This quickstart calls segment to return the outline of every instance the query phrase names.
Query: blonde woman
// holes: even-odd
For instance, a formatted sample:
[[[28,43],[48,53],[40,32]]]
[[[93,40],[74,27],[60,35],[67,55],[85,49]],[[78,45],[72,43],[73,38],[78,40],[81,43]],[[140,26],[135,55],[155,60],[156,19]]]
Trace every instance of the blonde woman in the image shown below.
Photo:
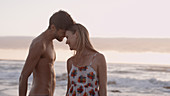
[[[89,34],[87,30],[83,25],[79,24],[75,24],[72,26],[67,30],[65,35],[67,39],[66,44],[68,44],[70,48],[70,50],[74,50],[75,52],[74,56],[73,56],[67,60],[68,81],[66,96],[107,96],[107,68],[105,59],[104,55],[95,50],[90,42],[89,38]]]

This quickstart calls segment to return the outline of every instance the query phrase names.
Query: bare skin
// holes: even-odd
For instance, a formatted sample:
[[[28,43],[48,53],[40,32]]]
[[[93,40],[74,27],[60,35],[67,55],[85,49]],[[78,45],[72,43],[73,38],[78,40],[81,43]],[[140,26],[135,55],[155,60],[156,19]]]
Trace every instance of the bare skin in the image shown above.
[[[33,74],[33,78],[32,87],[30,91],[29,96],[34,96],[38,95],[39,96],[43,96],[47,95],[49,96],[53,96],[56,82],[55,75],[54,66],[54,62],[56,57],[54,49],[52,40],[55,39],[59,40],[61,42],[64,37],[64,30],[60,30],[60,34],[58,38],[56,35],[56,30],[55,30],[51,29],[53,30],[48,30],[43,33],[32,41],[32,43],[30,47],[29,53],[22,71],[21,73],[19,85],[19,96],[26,96],[27,92],[27,88],[28,84],[27,85],[28,79],[32,72]]]
[[[75,61],[75,58],[73,57],[72,56],[69,60],[68,58],[67,64],[67,68],[68,78],[67,93],[71,85],[70,84],[69,74],[72,66],[73,63],[74,65],[75,66],[80,67],[87,66],[89,65],[91,61],[92,61],[92,65],[91,66],[95,71],[97,74],[97,76],[99,80],[99,96],[107,96],[107,87],[106,89],[107,83],[107,68],[105,59],[103,54],[99,53],[94,57],[96,58],[93,58],[93,61],[92,58],[92,56],[96,53],[89,51],[91,50],[86,50],[84,53],[84,55],[80,56],[84,58],[78,58],[80,59],[76,61],[78,61],[77,65],[74,61]],[[85,54],[90,53],[87,55]]]
[[[74,66],[81,67],[88,66],[92,61],[92,65],[91,66],[97,74],[97,75],[99,82],[99,96],[107,96],[107,67],[104,55],[100,53],[97,52],[97,53],[86,48],[84,48],[83,53],[82,53],[80,58],[77,58],[77,59],[73,56],[67,60],[67,66],[68,82],[66,96],[67,96],[67,93],[71,85],[70,82],[69,74],[72,67],[72,64],[74,64]],[[69,31],[66,31],[66,37],[67,39],[66,44],[68,44],[70,48],[70,50],[77,50],[76,47],[76,43],[77,33],[73,34]],[[93,59],[92,57],[95,55],[93,54],[97,54],[96,55]],[[76,61],[78,62],[75,62]]]

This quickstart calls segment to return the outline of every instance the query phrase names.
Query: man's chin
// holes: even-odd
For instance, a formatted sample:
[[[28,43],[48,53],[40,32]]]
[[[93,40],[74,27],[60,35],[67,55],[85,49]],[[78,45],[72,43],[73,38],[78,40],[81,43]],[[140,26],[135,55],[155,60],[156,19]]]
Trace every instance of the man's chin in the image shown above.
[[[70,50],[76,50],[74,48],[70,48]]]
[[[64,40],[59,40],[57,41],[62,42]]]

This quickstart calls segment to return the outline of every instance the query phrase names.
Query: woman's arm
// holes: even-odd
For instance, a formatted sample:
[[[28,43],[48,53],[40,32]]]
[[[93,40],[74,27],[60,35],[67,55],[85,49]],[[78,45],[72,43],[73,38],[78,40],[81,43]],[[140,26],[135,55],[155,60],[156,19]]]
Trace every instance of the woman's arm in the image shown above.
[[[104,55],[103,54],[99,54],[97,57],[97,59],[98,65],[97,63],[98,67],[98,71],[99,83],[99,96],[107,96],[107,67]]]
[[[67,87],[66,96],[67,96],[68,91],[70,87],[70,80],[69,75],[71,68],[71,59],[70,57],[67,61],[67,71],[68,77],[67,81],[68,79],[67,83]]]

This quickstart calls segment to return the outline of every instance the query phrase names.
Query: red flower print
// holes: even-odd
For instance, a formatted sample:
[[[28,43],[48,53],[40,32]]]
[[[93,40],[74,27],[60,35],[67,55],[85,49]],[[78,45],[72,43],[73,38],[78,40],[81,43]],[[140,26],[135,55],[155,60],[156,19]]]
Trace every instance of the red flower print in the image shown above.
[[[86,88],[89,86],[87,84],[83,86]]]
[[[85,92],[83,96],[87,96],[89,95]]]
[[[92,87],[94,86],[90,83],[88,83],[88,86]]]
[[[88,78],[92,79],[92,82],[95,77],[95,73],[94,75],[93,72],[89,72],[91,73],[87,74]]]
[[[73,82],[72,80],[71,84],[75,84],[74,80]]]
[[[96,79],[95,85],[98,85],[98,81]]]
[[[72,96],[76,96],[76,91],[74,91],[72,95]]]
[[[73,85],[70,90],[70,93],[74,92],[73,91]]]
[[[95,87],[95,91],[98,91],[97,87],[96,89]]]
[[[77,91],[80,93],[84,92],[83,91],[83,87],[81,85],[78,89],[77,87]]]
[[[71,83],[72,84],[75,86],[76,86],[76,84],[73,80]]]
[[[81,67],[77,68],[81,71],[84,70],[82,71],[86,71],[86,69],[88,69],[86,65],[85,67]]]
[[[95,93],[93,89],[92,88],[89,92],[90,96],[95,96]]]
[[[82,75],[78,78],[78,82],[81,83],[85,83],[86,81],[86,77],[83,77]]]
[[[72,77],[74,78],[77,74],[77,70],[73,70],[71,74]]]

